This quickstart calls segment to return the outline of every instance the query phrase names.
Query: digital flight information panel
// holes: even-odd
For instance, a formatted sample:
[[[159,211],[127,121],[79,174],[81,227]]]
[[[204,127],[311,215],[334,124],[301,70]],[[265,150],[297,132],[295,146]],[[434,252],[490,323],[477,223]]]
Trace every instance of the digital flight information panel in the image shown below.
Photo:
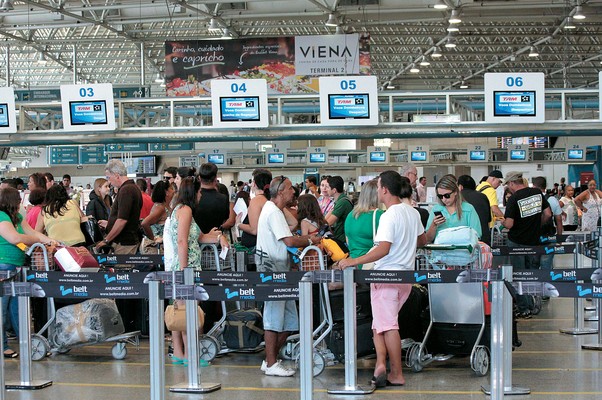
[[[536,93],[533,91],[494,91],[494,116],[499,117],[526,116],[536,116]]]
[[[249,121],[260,121],[260,110],[259,97],[255,96],[248,97],[220,97],[220,121],[224,122],[233,121],[238,121],[242,122]]]
[[[71,125],[107,125],[107,114],[106,101],[102,100],[98,100],[96,101],[70,101],[69,106]]]
[[[370,118],[369,98],[369,94],[328,94],[328,111],[330,119],[365,119]]]

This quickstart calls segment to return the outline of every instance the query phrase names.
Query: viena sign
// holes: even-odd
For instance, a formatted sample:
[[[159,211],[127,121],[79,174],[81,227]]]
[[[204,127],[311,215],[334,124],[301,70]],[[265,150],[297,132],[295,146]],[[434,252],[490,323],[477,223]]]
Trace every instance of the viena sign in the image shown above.
[[[348,35],[339,35],[299,36],[295,37],[295,71],[296,75],[308,75],[312,76],[327,75],[344,75],[359,74],[359,34],[350,34]]]

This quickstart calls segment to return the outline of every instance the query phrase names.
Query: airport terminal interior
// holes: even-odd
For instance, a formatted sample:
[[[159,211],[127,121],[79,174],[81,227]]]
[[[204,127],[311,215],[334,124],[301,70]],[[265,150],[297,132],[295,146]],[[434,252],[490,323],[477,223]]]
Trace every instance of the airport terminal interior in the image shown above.
[[[386,170],[400,171],[409,163],[416,167],[417,177],[425,177],[426,196],[419,206],[429,209],[437,202],[435,184],[443,175],[470,175],[477,182],[494,170],[504,175],[517,170],[526,178],[546,177],[549,189],[562,182],[584,191],[591,180],[602,182],[602,0],[151,0],[0,0],[0,179],[27,179],[32,173],[52,173],[57,183],[66,174],[84,210],[95,180],[105,176],[105,163],[114,157],[124,161],[130,177],[158,183],[168,167],[196,167],[210,161],[218,166],[218,180],[226,185],[250,182],[255,168],[265,168],[302,186],[309,176],[339,175],[344,181],[344,191],[357,199],[363,184]],[[575,326],[575,299],[552,296],[532,318],[518,319],[517,332],[522,345],[512,350],[512,384],[531,390],[513,399],[602,399],[602,357],[599,350],[584,350],[581,345],[599,342],[601,333],[572,335],[559,332]],[[10,389],[0,394],[0,399],[151,399],[150,342],[146,331],[137,347],[129,342],[125,359],[112,358],[112,343],[99,343],[56,352],[31,363],[32,378],[53,384],[38,390]],[[313,398],[486,399],[481,387],[490,385],[490,375],[476,376],[466,356],[430,363],[417,373],[405,364],[408,348],[403,351],[405,386],[386,386],[366,395],[330,394],[327,389],[345,383],[345,364],[328,358],[324,371],[313,379]],[[164,398],[173,399],[298,399],[301,393],[300,376],[272,377],[259,370],[266,352],[260,351],[221,354],[200,370],[200,382],[220,383],[222,388],[212,393],[173,393],[168,389],[187,380],[187,368],[166,356]],[[376,363],[374,355],[357,359],[357,384],[368,386]],[[22,379],[21,356],[4,359],[4,379],[9,385]],[[600,310],[593,310],[594,302],[583,300],[584,329],[597,330]],[[575,268],[573,254],[556,254],[553,268]],[[10,338],[10,348],[19,349],[18,340]],[[29,191],[23,186],[21,198],[28,201]],[[294,368],[294,360],[283,361]]]

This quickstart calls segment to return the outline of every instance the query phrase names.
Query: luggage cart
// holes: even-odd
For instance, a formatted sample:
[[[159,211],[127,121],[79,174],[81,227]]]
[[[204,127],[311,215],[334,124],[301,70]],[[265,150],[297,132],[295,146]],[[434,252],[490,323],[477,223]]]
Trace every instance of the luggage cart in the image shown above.
[[[335,358],[327,347],[325,340],[331,332],[333,325],[333,320],[328,289],[328,283],[319,283],[319,290],[320,313],[322,320],[318,326],[313,330],[313,376],[317,376],[322,373],[325,368],[327,361]],[[305,271],[326,270],[327,260],[327,255],[317,248],[299,254],[300,261],[299,266],[299,271]],[[283,359],[294,360],[297,366],[298,365],[300,354],[300,338],[299,334],[295,334],[288,337],[284,345],[280,350],[280,355]]]
[[[127,354],[127,344],[134,345],[138,351],[140,342],[139,341],[140,331],[127,332],[107,338],[101,341],[83,343],[66,347],[59,346],[54,339],[54,325],[56,318],[56,310],[53,298],[47,297],[48,320],[39,331],[31,335],[31,357],[33,361],[38,361],[53,353],[65,354],[75,347],[80,347],[107,342],[114,342],[111,351],[113,358],[120,360],[125,358]],[[51,271],[48,251],[43,244],[37,243],[30,247],[27,254],[31,255],[31,269],[38,271]],[[46,331],[48,335],[48,339],[43,335]]]
[[[429,302],[431,319],[423,341],[411,344],[406,354],[406,365],[416,372],[420,372],[426,366],[435,361],[445,361],[457,355],[462,355],[467,346],[465,342],[453,339],[445,343],[451,348],[457,347],[458,352],[449,354],[430,354],[426,346],[433,331],[448,324],[453,324],[454,328],[465,326],[469,328],[476,327],[478,332],[470,351],[470,367],[479,376],[485,376],[489,370],[490,356],[488,347],[480,344],[486,325],[483,283],[477,279],[490,275],[492,271],[480,269],[481,263],[480,251],[479,247],[453,245],[451,250],[469,250],[477,254],[469,264],[452,266],[444,264],[443,258],[434,256],[432,251],[443,251],[451,247],[447,245],[430,245],[423,249],[417,257],[417,269],[439,269],[458,268],[467,270],[458,279],[460,283],[441,283],[429,285]]]

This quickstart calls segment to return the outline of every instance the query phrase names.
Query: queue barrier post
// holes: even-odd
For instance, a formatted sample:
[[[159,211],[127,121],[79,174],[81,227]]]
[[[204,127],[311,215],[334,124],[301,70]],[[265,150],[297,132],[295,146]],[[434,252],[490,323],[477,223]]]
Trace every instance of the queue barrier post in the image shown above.
[[[597,239],[597,255],[596,259],[592,260],[592,265],[596,268],[600,268],[601,264],[602,256],[602,241],[599,239],[602,238],[602,227],[598,227],[598,231],[593,234],[593,238]],[[584,321],[593,322],[599,322],[600,306],[599,301],[592,302],[592,306],[585,306],[583,310],[593,312],[593,314],[588,315],[584,317]],[[598,281],[593,283],[599,283]]]
[[[598,316],[597,320],[598,324],[597,323],[598,338],[597,343],[587,344],[582,345],[582,349],[591,350],[602,350],[602,322],[599,316],[602,305],[602,299],[596,297],[595,303]],[[598,241],[597,261],[596,266],[599,268],[601,264],[602,254],[602,241],[599,240],[602,236],[602,228],[599,228]],[[602,284],[602,281],[599,280],[594,282],[596,284]]]
[[[165,400],[165,356],[164,323],[163,302],[160,298],[160,281],[152,279],[149,283],[149,329],[150,351],[150,400]]]
[[[187,372],[188,378],[188,382],[184,382],[171,387],[169,392],[192,393],[208,393],[221,389],[221,383],[209,383],[201,384],[201,374],[199,366],[200,359],[198,346],[199,346],[198,334],[199,324],[197,309],[197,302],[194,296],[194,290],[191,294],[192,297],[187,297],[186,304],[186,324],[188,359]],[[189,287],[194,287],[194,268],[184,268],[184,284]]]
[[[300,400],[312,400],[313,396],[313,306],[312,281],[309,273],[299,283],[299,297],[300,349],[299,363],[300,379]]]
[[[491,387],[482,386],[482,391],[486,394],[492,396],[492,399],[501,399],[505,395],[524,395],[532,393],[529,388],[523,387],[513,386],[512,373],[512,332],[513,310],[512,299],[505,287],[504,281],[511,282],[513,274],[511,265],[502,265],[502,281],[496,281],[492,282],[494,288],[498,285],[497,291],[492,293],[493,300],[492,304],[491,327],[492,334],[491,341],[491,353],[492,357],[491,378]]]
[[[4,366],[4,360],[3,356],[0,362],[0,400],[4,400],[5,398],[5,387]],[[0,307],[0,334],[3,334],[4,330],[3,323],[3,314],[2,307]]]
[[[346,394],[350,395],[369,394],[373,393],[376,389],[372,384],[367,387],[357,384],[357,354],[356,309],[356,287],[354,281],[354,268],[348,268],[343,271],[344,299],[344,329],[345,335],[344,339],[345,353],[345,382],[343,386],[333,386],[326,391],[330,394]]]
[[[52,380],[33,379],[31,369],[31,356],[32,352],[31,343],[31,330],[30,326],[31,316],[30,301],[29,297],[31,294],[31,285],[24,283],[15,283],[14,281],[10,283],[12,288],[11,296],[18,296],[14,289],[17,285],[21,286],[23,290],[19,290],[18,297],[19,337],[19,351],[21,356],[19,357],[20,367],[20,381],[11,381],[6,383],[6,389],[21,390],[38,390],[52,385]],[[27,269],[23,267],[22,271],[23,277],[27,276]]]
[[[584,327],[584,302],[583,298],[574,298],[574,326],[571,328],[563,328],[559,330],[560,333],[572,335],[578,335],[593,334],[597,333],[597,330],[593,328],[588,328]],[[583,243],[577,241],[574,255],[575,265],[576,268],[584,268],[583,251]]]

